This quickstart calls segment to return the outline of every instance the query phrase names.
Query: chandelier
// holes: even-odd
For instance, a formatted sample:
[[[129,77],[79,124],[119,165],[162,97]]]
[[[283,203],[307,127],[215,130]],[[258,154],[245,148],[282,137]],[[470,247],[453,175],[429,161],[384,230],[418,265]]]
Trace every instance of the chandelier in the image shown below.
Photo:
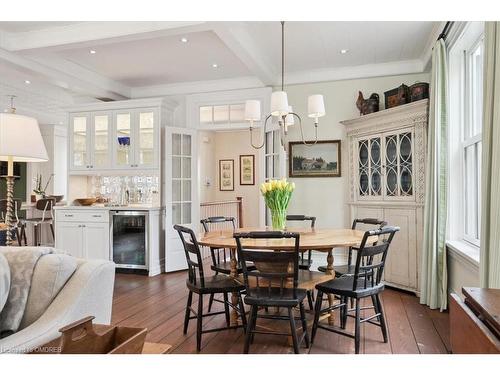
[[[316,94],[308,97],[308,117],[314,118],[315,138],[314,142],[305,142],[301,118],[297,113],[293,112],[293,108],[288,103],[288,99],[287,94],[284,89],[284,62],[285,58],[284,41],[284,21],[281,21],[281,91],[272,92],[271,97],[271,113],[265,118],[263,136],[263,140],[261,144],[255,145],[253,142],[253,131],[254,122],[261,120],[261,104],[259,100],[247,100],[245,103],[245,120],[250,122],[250,141],[253,148],[258,149],[262,148],[265,143],[265,137],[267,124],[269,120],[273,118],[277,119],[279,125],[281,145],[286,149],[286,144],[285,140],[290,126],[294,125],[296,118],[299,124],[302,143],[306,145],[312,145],[317,143],[319,118],[325,116],[324,95]]]

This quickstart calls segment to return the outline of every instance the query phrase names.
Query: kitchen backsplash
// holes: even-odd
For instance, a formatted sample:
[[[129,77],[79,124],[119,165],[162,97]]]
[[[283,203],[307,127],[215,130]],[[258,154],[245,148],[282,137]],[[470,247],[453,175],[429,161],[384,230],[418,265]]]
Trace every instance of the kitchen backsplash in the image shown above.
[[[90,195],[94,197],[102,197],[107,199],[110,204],[119,205],[123,194],[128,191],[128,201],[132,204],[142,204],[155,206],[160,205],[160,180],[158,176],[148,175],[138,175],[136,176],[96,176],[88,177]]]

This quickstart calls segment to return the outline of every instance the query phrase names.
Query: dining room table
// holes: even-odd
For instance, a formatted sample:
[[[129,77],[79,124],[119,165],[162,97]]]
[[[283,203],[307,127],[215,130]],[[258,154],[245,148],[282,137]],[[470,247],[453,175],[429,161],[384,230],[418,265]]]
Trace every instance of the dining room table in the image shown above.
[[[349,229],[319,228],[301,227],[287,228],[288,232],[300,233],[299,250],[301,252],[313,251],[326,253],[326,274],[335,278],[333,248],[347,248],[353,246],[360,246],[365,232],[361,230]],[[230,250],[231,277],[237,278],[236,242],[232,235],[236,232],[273,231],[271,227],[245,227],[234,229],[223,229],[200,233],[199,237],[198,245],[215,248],[226,248]],[[241,239],[242,246],[247,249],[254,249],[280,251],[287,251],[294,250],[294,239]],[[231,318],[231,324],[236,325],[238,317],[237,313],[234,309]],[[334,316],[333,311],[327,316],[329,324],[333,325],[334,321]],[[239,298],[236,294],[232,296],[232,302],[236,307]],[[334,302],[334,295],[328,295],[328,301],[331,307]],[[369,241],[376,241],[375,237]]]

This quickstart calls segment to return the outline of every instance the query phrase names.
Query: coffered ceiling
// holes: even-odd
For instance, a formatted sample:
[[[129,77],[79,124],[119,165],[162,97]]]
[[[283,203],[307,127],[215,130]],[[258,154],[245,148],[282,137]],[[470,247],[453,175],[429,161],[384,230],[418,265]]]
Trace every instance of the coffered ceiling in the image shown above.
[[[166,95],[279,85],[281,71],[280,22],[0,22],[0,72],[11,85],[49,86],[53,95],[60,97],[123,99],[127,98]],[[429,60],[430,47],[442,28],[441,22],[285,22],[286,62],[285,81],[289,84],[423,72]]]

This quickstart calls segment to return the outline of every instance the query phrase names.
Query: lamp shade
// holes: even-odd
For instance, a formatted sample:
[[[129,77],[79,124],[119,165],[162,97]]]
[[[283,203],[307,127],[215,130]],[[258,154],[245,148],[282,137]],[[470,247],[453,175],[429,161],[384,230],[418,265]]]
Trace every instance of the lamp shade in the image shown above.
[[[261,112],[260,101],[258,100],[247,100],[245,103],[245,120],[250,121],[260,121],[261,119]]]
[[[323,95],[322,95],[316,94],[318,95],[312,95],[308,97],[308,117],[315,118],[321,117],[325,115],[325,109]]]
[[[37,120],[26,116],[8,113],[0,113],[0,161],[7,161],[11,157],[13,161],[24,162],[43,162],[48,160],[47,152],[42,138]]]
[[[276,91],[272,93],[271,98],[271,115],[274,116],[283,116],[287,115],[289,110],[287,109],[289,108],[287,96],[286,92],[282,91]]]
[[[292,114],[293,110],[292,106],[289,106],[288,109],[289,114],[286,115],[285,120],[285,124],[287,127],[293,125],[294,125],[294,115]]]

